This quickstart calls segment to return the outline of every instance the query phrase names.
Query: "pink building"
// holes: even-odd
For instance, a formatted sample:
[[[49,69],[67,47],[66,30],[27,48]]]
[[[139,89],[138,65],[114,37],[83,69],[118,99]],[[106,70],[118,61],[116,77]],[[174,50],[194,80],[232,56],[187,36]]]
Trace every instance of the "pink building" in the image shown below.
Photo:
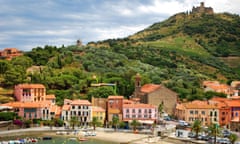
[[[127,104],[123,104],[123,121],[128,122],[130,122],[135,119],[136,120],[137,120],[141,123],[148,124],[152,124],[157,120],[157,116],[158,112],[157,113],[157,108],[156,106],[151,104],[133,103],[129,103]]]
[[[40,119],[40,118],[44,120],[49,120],[58,116],[60,116],[60,107],[53,105],[52,105],[50,101],[46,101],[42,102],[12,102],[0,105],[3,106],[9,106],[13,108],[18,115],[19,116],[25,119]]]
[[[15,86],[14,90],[14,94],[17,100],[17,101],[24,102],[30,102],[45,101],[46,99],[46,90],[44,85],[40,84],[19,84]]]

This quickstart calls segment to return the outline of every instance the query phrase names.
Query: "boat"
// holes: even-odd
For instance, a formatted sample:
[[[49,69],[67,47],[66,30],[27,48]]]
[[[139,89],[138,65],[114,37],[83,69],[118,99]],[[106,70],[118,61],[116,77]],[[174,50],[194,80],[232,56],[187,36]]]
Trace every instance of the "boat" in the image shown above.
[[[79,141],[87,141],[88,139],[83,137],[79,137]]]
[[[43,139],[41,140],[52,140],[52,137],[46,136],[41,138]]]
[[[77,138],[73,137],[75,138],[69,138],[70,141],[77,141]]]

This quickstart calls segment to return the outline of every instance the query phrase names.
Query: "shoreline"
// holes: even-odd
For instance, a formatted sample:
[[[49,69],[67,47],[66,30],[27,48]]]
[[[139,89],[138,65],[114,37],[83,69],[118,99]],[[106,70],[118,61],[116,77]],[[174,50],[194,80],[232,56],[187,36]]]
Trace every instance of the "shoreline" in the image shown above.
[[[20,137],[33,137],[38,138],[46,136],[55,137],[65,137],[72,138],[85,137],[80,133],[84,130],[80,130],[78,134],[73,134],[73,130],[53,129],[52,130],[48,127],[46,128],[39,128],[33,129],[35,128],[26,129],[8,130],[0,131],[0,141],[9,139],[14,138],[16,139]],[[127,133],[123,132],[116,131],[104,131],[96,129],[98,130],[94,131],[98,134],[95,136],[87,136],[84,138],[110,142],[123,144],[121,143],[131,143],[138,140],[144,139],[148,137],[148,135],[142,134]],[[56,132],[58,131],[65,131],[69,132],[69,134],[57,135]]]

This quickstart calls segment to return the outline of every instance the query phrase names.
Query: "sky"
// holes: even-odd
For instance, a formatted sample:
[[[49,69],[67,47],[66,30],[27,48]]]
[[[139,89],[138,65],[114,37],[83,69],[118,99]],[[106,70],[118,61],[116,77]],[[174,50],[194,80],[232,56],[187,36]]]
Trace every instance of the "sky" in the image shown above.
[[[146,28],[157,22],[160,22],[165,20],[176,13],[190,11],[193,6],[199,6],[201,2],[205,2],[205,7],[212,7],[216,13],[228,12],[239,15],[240,13],[239,4],[240,6],[240,0],[0,0],[0,49],[15,47],[23,51],[28,51],[36,47],[43,47],[46,45],[50,45],[59,47],[63,45],[65,46],[77,44],[75,43],[79,38],[85,45],[89,42],[95,42],[108,39],[123,38],[133,34]]]

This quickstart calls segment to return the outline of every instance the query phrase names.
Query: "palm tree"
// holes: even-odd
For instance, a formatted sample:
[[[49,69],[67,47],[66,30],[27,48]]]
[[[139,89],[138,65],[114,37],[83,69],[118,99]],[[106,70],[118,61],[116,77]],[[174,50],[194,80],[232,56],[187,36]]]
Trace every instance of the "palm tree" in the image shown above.
[[[74,117],[71,117],[70,121],[70,125],[72,128],[73,130],[75,126],[77,123],[78,125],[78,118],[76,116],[72,116]]]
[[[119,117],[117,116],[113,116],[112,119],[112,124],[115,128],[115,132],[117,130],[117,126],[119,122]]]
[[[202,124],[200,120],[196,119],[198,120],[195,120],[192,126],[192,131],[196,132],[196,138],[197,138],[199,133],[202,129],[201,124]]]
[[[235,143],[235,142],[238,138],[239,137],[235,134],[231,133],[229,137],[230,142],[233,144]]]
[[[100,124],[100,123],[97,117],[93,117],[92,122],[91,123],[95,131],[97,125],[98,127]]]
[[[133,131],[135,132],[138,125],[139,127],[140,123],[140,122],[135,119],[129,124],[133,127]]]
[[[214,144],[216,144],[216,137],[221,133],[220,130],[219,126],[216,124],[211,124],[209,127],[210,135],[214,136]]]

